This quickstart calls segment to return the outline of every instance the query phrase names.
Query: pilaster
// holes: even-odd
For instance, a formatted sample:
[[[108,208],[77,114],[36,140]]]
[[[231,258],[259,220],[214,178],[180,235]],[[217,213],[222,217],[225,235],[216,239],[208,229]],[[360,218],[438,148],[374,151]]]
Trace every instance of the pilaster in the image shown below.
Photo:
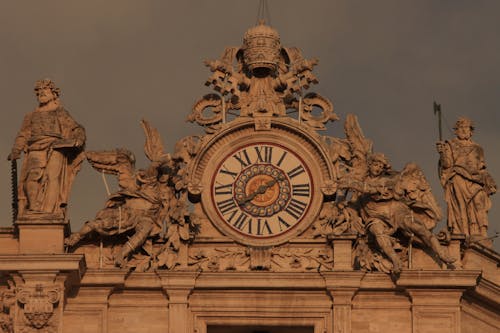
[[[351,316],[352,306],[352,300],[355,294],[360,287],[362,277],[365,276],[363,272],[355,271],[350,272],[347,271],[343,272],[323,272],[322,275],[325,280],[326,289],[332,298],[332,320],[333,324],[332,333],[351,333],[351,324],[352,320]]]
[[[461,312],[460,303],[463,292],[468,288],[475,286],[480,275],[480,271],[468,271],[464,270],[454,271],[403,271],[397,283],[398,286],[405,287],[412,301],[412,332],[417,333],[461,333],[461,323],[460,318]]]
[[[190,333],[192,321],[189,306],[189,297],[193,290],[195,285],[196,279],[200,272],[179,272],[165,271],[167,272],[158,271],[157,273],[160,278],[162,287],[168,297],[169,304],[168,309],[168,333]]]

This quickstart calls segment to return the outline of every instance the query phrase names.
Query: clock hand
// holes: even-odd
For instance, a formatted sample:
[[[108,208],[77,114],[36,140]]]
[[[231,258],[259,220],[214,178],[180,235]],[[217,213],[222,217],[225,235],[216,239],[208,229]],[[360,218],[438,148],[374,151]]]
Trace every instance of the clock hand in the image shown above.
[[[272,187],[277,181],[278,180],[274,179],[264,184],[259,186],[255,191],[251,193],[247,196],[238,201],[238,205],[242,205],[249,201],[253,200],[256,196],[260,194],[264,194],[268,188]]]

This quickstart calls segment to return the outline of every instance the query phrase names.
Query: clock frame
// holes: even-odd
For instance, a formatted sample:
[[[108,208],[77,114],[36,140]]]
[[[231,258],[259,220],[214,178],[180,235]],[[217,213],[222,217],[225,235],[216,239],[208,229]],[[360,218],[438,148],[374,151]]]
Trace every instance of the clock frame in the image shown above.
[[[324,199],[325,184],[330,184],[335,177],[335,171],[329,160],[328,153],[317,134],[307,130],[297,122],[290,119],[277,118],[272,120],[269,130],[256,130],[254,119],[239,119],[203,142],[199,153],[193,163],[190,172],[190,183],[189,188],[191,197],[196,197],[206,218],[224,235],[239,243],[252,246],[272,246],[282,244],[297,237],[305,231],[317,217]],[[289,184],[290,198],[285,198],[286,203],[269,212],[251,214],[250,207],[246,210],[235,207],[238,203],[234,200],[238,185],[242,190],[253,187],[256,189],[278,178],[270,176],[275,171],[285,176],[282,181],[268,186],[285,191],[284,185]],[[238,153],[246,166],[242,164],[241,169],[228,171],[233,172],[234,180],[240,179],[245,171],[249,171],[251,176],[239,185],[216,178],[225,162],[240,163],[233,155]],[[251,233],[246,225],[246,230],[234,225],[238,219],[253,219]],[[290,165],[278,164],[279,155],[286,151],[288,157],[295,157],[289,161]],[[251,166],[271,166],[272,171],[252,171]],[[272,147],[273,156],[270,163],[266,163],[266,147]],[[270,233],[265,223],[266,213],[273,218],[273,226],[269,220]],[[242,150],[251,149],[247,151],[250,160],[247,162]],[[256,146],[260,149],[261,157],[257,157]],[[251,198],[250,202],[255,205],[256,201]],[[289,227],[279,220],[279,216]],[[266,199],[275,202],[275,198]],[[301,173],[290,179],[297,172]],[[247,196],[253,193],[243,193]],[[269,205],[262,204],[267,209]],[[227,200],[225,207],[223,200]],[[239,196],[240,200],[246,198]]]

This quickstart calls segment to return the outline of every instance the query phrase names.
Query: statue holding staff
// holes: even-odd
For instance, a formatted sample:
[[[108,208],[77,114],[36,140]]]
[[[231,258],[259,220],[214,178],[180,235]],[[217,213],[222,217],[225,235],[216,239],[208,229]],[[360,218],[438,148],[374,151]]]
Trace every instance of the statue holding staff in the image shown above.
[[[24,151],[25,156],[22,163],[18,189],[18,202],[19,216],[25,216],[30,215],[57,218],[64,218],[71,185],[84,157],[83,150],[86,138],[84,128],[76,122],[62,106],[59,98],[60,91],[51,80],[45,79],[36,82],[34,89],[38,100],[38,107],[32,112],[25,116],[22,126],[17,135],[11,152],[8,157],[9,160],[18,160]]]
[[[444,189],[446,202],[448,207],[447,214],[448,228],[455,234],[463,234],[467,236],[481,235],[479,236],[487,237],[488,221],[487,213],[491,206],[490,195],[496,193],[496,185],[493,179],[486,169],[483,148],[471,139],[474,128],[471,119],[460,117],[454,127],[456,138],[449,141],[440,141],[436,143],[437,150],[440,155],[439,168],[441,183]]]

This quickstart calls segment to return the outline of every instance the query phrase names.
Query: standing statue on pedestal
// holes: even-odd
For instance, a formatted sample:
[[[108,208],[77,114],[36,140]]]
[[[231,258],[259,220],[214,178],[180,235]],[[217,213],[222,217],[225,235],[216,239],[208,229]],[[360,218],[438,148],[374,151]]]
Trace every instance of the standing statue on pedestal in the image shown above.
[[[470,139],[474,128],[471,120],[466,118],[459,118],[454,127],[456,138],[444,142],[440,141],[436,145],[440,156],[439,167],[441,182],[445,192],[445,197],[448,207],[447,213],[448,228],[455,234],[463,234],[467,236],[487,236],[488,222],[487,213],[491,206],[490,195],[496,193],[496,185],[493,179],[486,169],[483,148]]]
[[[8,159],[13,160],[19,159],[23,151],[25,155],[22,165],[18,190],[18,208],[20,217],[37,217],[64,219],[71,185],[84,157],[83,150],[85,142],[85,132],[83,127],[77,123],[63,107],[60,102],[60,89],[55,87],[54,83],[48,79],[36,81],[35,90],[39,105],[34,111],[26,115]]]

